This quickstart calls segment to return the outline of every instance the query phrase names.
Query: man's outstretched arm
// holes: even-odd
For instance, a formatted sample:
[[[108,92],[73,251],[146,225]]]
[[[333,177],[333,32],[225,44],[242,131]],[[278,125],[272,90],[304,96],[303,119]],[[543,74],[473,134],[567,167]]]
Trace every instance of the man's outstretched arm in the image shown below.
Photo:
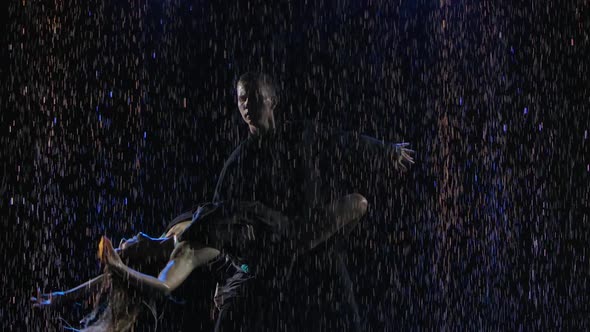
[[[376,139],[372,137],[354,132],[348,132],[344,131],[336,134],[333,138],[336,142],[338,147],[345,153],[354,153],[363,157],[369,165],[375,161],[375,159],[384,157],[393,163],[394,168],[398,169],[405,170],[414,162],[413,156],[415,151],[409,148],[410,144],[405,142],[401,143],[391,143]]]

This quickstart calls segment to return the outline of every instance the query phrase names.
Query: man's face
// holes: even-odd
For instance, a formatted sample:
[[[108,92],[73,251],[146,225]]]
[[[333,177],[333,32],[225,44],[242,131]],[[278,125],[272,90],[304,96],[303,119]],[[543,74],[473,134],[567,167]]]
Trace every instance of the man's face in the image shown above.
[[[272,100],[265,88],[258,88],[256,84],[239,82],[237,86],[237,101],[239,110],[243,119],[249,126],[251,133],[256,133],[260,131],[266,131],[269,127],[269,121],[272,116],[274,107]]]

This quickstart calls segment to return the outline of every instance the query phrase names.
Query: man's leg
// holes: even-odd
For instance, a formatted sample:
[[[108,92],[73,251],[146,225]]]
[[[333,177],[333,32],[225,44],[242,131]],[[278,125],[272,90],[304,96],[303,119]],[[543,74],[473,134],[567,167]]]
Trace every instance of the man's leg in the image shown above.
[[[344,238],[340,238],[336,243],[333,253],[335,257],[334,262],[336,266],[336,270],[342,284],[344,293],[343,296],[344,303],[348,305],[353,317],[353,326],[356,331],[361,331],[361,323],[359,310],[354,291],[354,286],[345,262],[344,251]]]
[[[345,256],[344,252],[346,248],[346,244],[351,233],[359,224],[361,219],[366,213],[368,202],[364,197],[355,197],[356,201],[353,203],[357,210],[352,213],[353,215],[357,216],[361,215],[361,217],[349,221],[336,236],[333,252],[335,258],[336,270],[340,278],[344,292],[343,296],[345,303],[349,306],[353,316],[353,325],[356,331],[361,331],[361,323],[358,305],[356,299],[354,292],[354,285],[345,262]]]

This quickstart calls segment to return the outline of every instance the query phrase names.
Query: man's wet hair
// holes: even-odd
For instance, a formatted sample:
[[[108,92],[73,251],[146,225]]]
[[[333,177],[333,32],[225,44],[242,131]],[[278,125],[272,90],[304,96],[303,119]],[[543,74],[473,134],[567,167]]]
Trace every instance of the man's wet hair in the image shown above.
[[[256,86],[258,90],[265,90],[275,105],[279,103],[279,97],[276,84],[272,78],[268,75],[264,73],[258,72],[246,72],[240,76],[235,85],[242,84],[246,86]]]

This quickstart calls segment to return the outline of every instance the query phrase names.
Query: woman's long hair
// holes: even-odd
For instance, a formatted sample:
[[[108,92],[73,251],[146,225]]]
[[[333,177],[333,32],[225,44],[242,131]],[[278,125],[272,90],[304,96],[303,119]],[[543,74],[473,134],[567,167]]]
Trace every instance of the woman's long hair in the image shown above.
[[[154,326],[153,330],[156,331],[159,319],[156,308],[156,301],[140,293],[129,287],[127,282],[119,277],[106,274],[102,281],[102,286],[96,295],[95,307],[81,322],[83,328],[79,331],[86,332],[124,332],[133,330],[137,322],[139,316],[142,310],[146,308],[150,310],[154,319]]]
[[[94,309],[81,320],[81,332],[124,332],[133,330],[143,309],[149,309],[154,320],[153,332],[157,330],[159,319],[156,306],[160,302],[129,286],[127,281],[109,271],[106,265],[102,280],[94,299]],[[150,275],[157,275],[162,266],[171,254],[168,250],[162,247],[162,251],[149,258],[145,257],[133,259],[129,257],[126,262],[130,267],[142,269],[141,271]],[[192,216],[192,211],[181,214],[172,221],[167,228],[167,234],[179,232],[183,228],[179,223],[189,220]],[[99,248],[99,255],[103,249]]]

